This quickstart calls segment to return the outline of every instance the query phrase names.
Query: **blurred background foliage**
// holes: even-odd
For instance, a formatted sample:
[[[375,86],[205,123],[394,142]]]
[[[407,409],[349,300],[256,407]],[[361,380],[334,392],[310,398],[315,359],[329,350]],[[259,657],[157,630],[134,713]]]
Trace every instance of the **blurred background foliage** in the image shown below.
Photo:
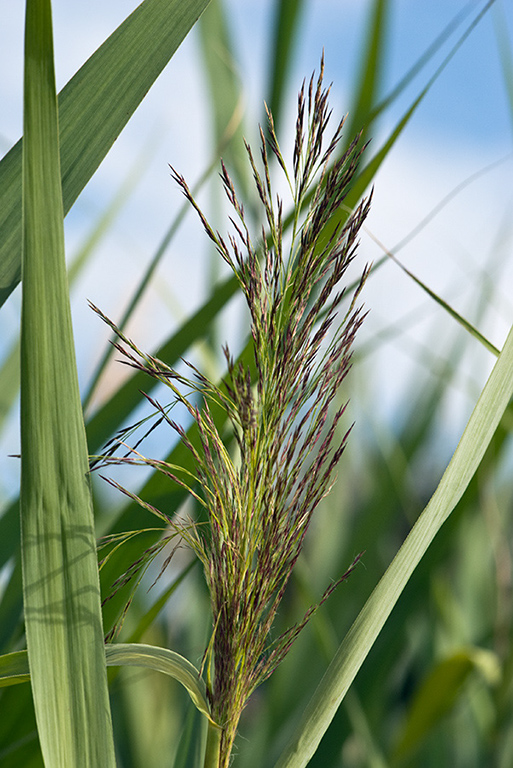
[[[366,550],[362,563],[317,614],[277,673],[255,693],[242,719],[234,764],[252,768],[273,764],[339,643],[435,489],[493,359],[473,333],[457,324],[442,306],[442,295],[429,296],[419,289],[416,295],[428,333],[416,339],[406,333],[416,322],[417,306],[398,325],[373,322],[356,347],[354,367],[339,398],[351,400],[348,422],[356,422],[334,486],[315,517],[304,553],[278,618],[277,633],[299,620],[328,584],[342,574],[359,551]],[[511,409],[504,419],[474,481],[415,572],[316,753],[312,766],[355,768],[510,766],[513,759],[512,530]],[[267,100],[286,148],[293,143],[293,126],[287,116],[300,83],[294,80],[310,7],[325,15],[327,64],[337,55],[329,8],[303,0],[273,0],[267,13],[265,78],[246,84],[243,62],[248,53],[239,49],[228,3],[212,0],[192,34],[203,77],[205,121],[190,130],[204,133],[205,160],[196,177],[220,231],[226,228],[216,175],[221,154],[252,212],[256,210],[241,138],[255,136],[254,111]],[[103,306],[101,297],[118,278],[107,265],[96,303],[119,324],[148,341],[156,355],[174,365],[185,355],[214,376],[223,375],[221,344],[228,338],[233,350],[245,350],[245,317],[216,255],[207,251],[198,223],[186,220],[177,195],[167,229],[159,239],[152,231],[143,256],[124,242],[127,271],[139,274],[135,290],[118,275],[125,294],[114,306]],[[345,138],[348,142],[359,129],[370,139],[352,205],[374,181],[380,201],[379,169],[403,138],[403,130],[433,85],[444,78],[480,23],[496,29],[482,58],[497,56],[504,79],[504,103],[513,117],[513,60],[504,3],[463,3],[451,19],[433,23],[429,44],[399,70],[390,30],[409,9],[394,0],[373,0],[353,37],[358,41],[356,76],[344,107],[349,113]],[[161,768],[196,765],[193,744],[202,727],[180,686],[149,671],[109,670],[119,768]],[[161,579],[152,587],[166,556],[166,550],[143,578],[126,617],[119,639],[168,646],[199,665],[210,628],[208,600],[200,570],[185,549],[178,549]],[[119,428],[143,416],[140,389],[149,390],[151,382],[119,372],[100,324],[89,315],[77,334],[90,452],[96,455]],[[141,528],[141,533],[113,552],[102,571],[104,596],[111,594],[113,581],[161,535],[148,513],[116,495],[96,476],[94,486],[98,536]],[[1,653],[24,647],[16,503],[7,480],[0,529],[2,577],[0,636]],[[511,233],[507,226],[495,233],[496,250],[485,258],[474,252],[473,302],[458,301],[459,310],[498,347],[503,341],[489,318],[503,301],[501,271],[511,267]],[[0,764],[6,768],[41,766],[29,686],[21,685],[0,691]],[[74,247],[69,276],[73,291],[141,179],[153,150],[145,144],[118,173],[119,189]],[[119,471],[115,476],[163,511],[194,514],[192,503],[158,476]],[[161,280],[156,289],[168,311],[146,321],[148,290],[171,243],[180,251],[187,284],[196,281],[187,294]],[[5,444],[11,446],[18,385],[17,341],[13,334],[0,368],[0,410]],[[383,252],[364,247],[362,258],[374,259],[375,268],[365,302],[372,315],[372,294],[401,291],[403,276],[397,268],[381,283]],[[379,381],[396,362],[391,343],[413,361],[395,384],[394,408]],[[187,458],[173,436],[164,430],[149,439],[145,454]],[[124,587],[105,603],[105,631],[118,619],[130,592]],[[81,336],[96,337],[94,359],[80,359]],[[183,243],[205,255],[195,270]],[[392,88],[386,73],[392,59],[396,77]],[[442,259],[456,258],[449,238]],[[79,291],[82,304],[91,286],[87,279]],[[403,240],[412,230],[398,227]],[[181,103],[173,105],[179,120]]]

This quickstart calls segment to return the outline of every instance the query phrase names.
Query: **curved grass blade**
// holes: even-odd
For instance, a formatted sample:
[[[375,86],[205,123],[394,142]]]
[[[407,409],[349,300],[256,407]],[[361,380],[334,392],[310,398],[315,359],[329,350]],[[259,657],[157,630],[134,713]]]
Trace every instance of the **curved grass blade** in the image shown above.
[[[196,708],[206,718],[208,725],[205,764],[213,765],[210,755],[218,753],[218,741],[221,730],[211,717],[209,704],[206,695],[206,687],[197,669],[183,656],[168,649],[144,644],[128,643],[105,644],[105,660],[107,665],[112,667],[125,666],[143,667],[169,675],[184,686]],[[30,677],[27,650],[0,656],[0,687],[26,682]],[[99,762],[95,766],[104,765],[107,763]]]
[[[171,676],[183,685],[186,689],[197,710],[203,714],[207,720],[207,736],[204,765],[213,767],[218,764],[219,742],[222,731],[212,718],[210,714],[210,709],[206,695],[206,687],[196,668],[184,657],[168,649],[142,644],[129,644],[117,643],[105,646],[106,661],[109,666],[136,666],[145,667]]]
[[[210,709],[206,695],[206,688],[197,668],[181,655],[169,649],[138,643],[117,643],[104,645],[106,665],[111,667],[126,666],[133,666],[144,667],[167,674],[175,679],[185,687],[197,709],[214,725],[210,713]],[[26,682],[30,679],[30,672],[28,652],[24,650],[0,656],[0,687]]]
[[[288,744],[277,763],[277,768],[300,768],[307,765],[351,684],[410,578],[436,534],[454,509],[472,479],[499,424],[513,393],[513,332],[512,328],[466,427],[461,439],[437,489],[394,559],[358,616],[342,643],[307,707]]]
[[[189,661],[179,654],[165,648],[135,643],[117,643],[105,645],[105,654],[107,665],[112,666],[136,666],[149,668],[171,676],[185,687],[197,709],[205,715],[209,721],[213,723],[210,713],[210,708],[206,696],[206,687],[196,668]]]
[[[23,179],[23,273],[21,343],[21,531],[24,610],[31,683],[41,748],[45,764],[54,768],[115,766],[103,641],[99,583],[90,488],[88,480],[88,457],[79,393],[66,274],[58,132],[58,114],[54,72],[51,6],[50,0],[27,0],[25,40]]]
[[[207,5],[210,0],[144,0],[78,71],[61,92],[59,100],[62,186],[64,213],[68,212],[84,187],[98,167],[135,110]],[[2,235],[0,246],[0,307],[15,288],[21,276],[21,139],[0,162],[0,228]]]

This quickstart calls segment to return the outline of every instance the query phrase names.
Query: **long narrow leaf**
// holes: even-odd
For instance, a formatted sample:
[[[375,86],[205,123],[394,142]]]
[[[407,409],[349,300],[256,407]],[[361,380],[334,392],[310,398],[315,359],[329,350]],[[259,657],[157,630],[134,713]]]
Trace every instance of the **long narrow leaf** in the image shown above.
[[[64,212],[68,212],[84,187],[96,170],[133,113],[210,0],[145,0],[116,30],[82,67],[64,88],[59,98],[61,162]],[[0,230],[2,234],[0,245],[0,307],[19,282],[21,274],[21,140],[11,150],[0,163]]]
[[[23,179],[23,272],[21,354],[21,437],[22,461],[21,508],[23,587],[27,643],[36,718],[43,757],[47,768],[91,768],[115,766],[103,640],[99,583],[90,488],[87,475],[88,457],[78,386],[66,274],[58,132],[58,116],[53,59],[51,0],[26,0]]]
[[[168,649],[137,643],[118,643],[105,645],[105,665],[114,667],[125,666],[145,667],[171,676],[185,687],[198,710],[211,721],[210,710],[206,696],[206,690],[205,685],[196,668],[182,656]],[[27,651],[20,651],[0,656],[0,687],[26,682],[30,679],[30,671]]]
[[[110,666],[136,666],[149,668],[169,675],[180,682],[185,687],[198,710],[212,722],[209,705],[206,696],[206,690],[205,685],[196,668],[182,656],[168,649],[143,644],[129,643],[117,643],[105,645],[106,662]]]
[[[477,469],[513,394],[513,327],[479,399],[451,461],[430,501],[344,639],[305,711],[288,744],[277,763],[277,768],[300,768],[307,765],[337,710],[339,705],[370,650],[408,581],[435,536],[461,498]]]

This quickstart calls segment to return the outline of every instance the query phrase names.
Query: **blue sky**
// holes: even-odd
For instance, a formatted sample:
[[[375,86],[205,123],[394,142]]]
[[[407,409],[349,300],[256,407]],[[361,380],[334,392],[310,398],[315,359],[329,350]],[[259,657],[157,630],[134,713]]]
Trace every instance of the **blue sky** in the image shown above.
[[[477,26],[459,51],[430,96],[428,105],[420,110],[419,117],[426,130],[435,132],[441,137],[448,134],[459,136],[464,133],[477,142],[501,146],[511,141],[512,114],[508,110],[504,78],[501,70],[495,26],[505,21],[511,26],[513,19],[512,9],[510,3],[502,3]],[[394,55],[390,64],[391,79],[399,74],[406,61],[413,60],[418,49],[423,48],[433,39],[462,3],[422,2],[403,3],[400,13],[396,13],[392,38],[397,41],[392,50],[402,50],[401,55]]]
[[[208,99],[194,34],[183,44],[119,139],[66,221],[68,251],[72,257],[138,158],[152,149],[139,185],[72,295],[81,380],[84,384],[99,353],[100,326],[87,307],[88,297],[115,319],[120,316],[131,290],[153,254],[182,200],[170,179],[167,164],[172,163],[193,183],[209,162]],[[497,28],[513,48],[513,8],[510,0],[497,0],[496,7],[476,28],[424,100],[376,179],[373,208],[368,224],[373,234],[389,248],[404,238],[452,189],[473,173],[512,152],[513,119],[498,53]],[[511,158],[462,191],[400,255],[408,267],[476,323],[499,346],[513,317],[508,299],[513,279],[512,236],[507,224],[513,203]],[[400,327],[402,332],[373,355],[370,361],[378,381],[384,410],[395,407],[408,377],[425,373],[418,361],[436,326],[441,357],[455,325],[392,263],[370,280],[365,298],[370,314],[364,330],[364,340]],[[366,0],[307,0],[289,96],[292,107],[300,81],[318,66],[321,50],[325,48],[327,80],[333,81],[332,104],[337,115],[350,109],[370,1]],[[202,269],[205,245],[201,230],[191,216],[170,250],[135,322],[140,343],[155,346],[204,295],[206,281]],[[136,5],[132,0],[53,1],[57,76],[60,87]],[[470,4],[455,0],[394,0],[388,24],[389,56],[385,67],[383,89],[386,94],[456,14]],[[241,79],[246,91],[247,126],[261,118],[261,103],[267,95],[267,56],[273,4],[268,0],[227,0]],[[22,121],[22,71],[23,3],[2,2],[0,32],[0,146],[4,151],[19,137]],[[421,74],[383,119],[372,140],[376,149],[401,117],[455,39],[454,35],[431,67]],[[493,361],[478,349],[461,376],[461,390],[465,393],[463,409],[469,408]],[[0,336],[12,339],[18,326],[19,295],[15,295],[1,311]],[[478,288],[491,270],[499,289],[483,314],[476,311]],[[363,237],[361,250],[363,260],[377,260],[382,253],[370,237]],[[484,4],[473,2],[465,26]],[[115,386],[119,371],[105,387]]]
[[[512,118],[508,108],[503,75],[500,67],[495,27],[500,26],[511,44],[513,32],[513,7],[503,0],[496,3],[497,7],[478,24],[417,113],[412,124],[417,131],[444,137],[465,135],[488,144],[504,145],[511,141]],[[302,26],[301,44],[296,54],[298,76],[317,65],[320,50],[325,47],[328,69],[336,84],[350,88],[357,74],[370,3],[341,0],[314,0],[306,5]],[[390,4],[387,27],[389,48],[384,75],[383,89],[385,93],[391,89],[419,56],[457,15],[467,9],[466,22],[449,41],[453,42],[483,6],[484,2],[445,2],[437,0],[427,3],[420,0],[397,0]],[[239,47],[246,70],[262,69],[257,62],[265,60],[268,38],[265,27],[270,21],[270,3],[232,2],[241,42]],[[420,76],[398,104],[407,107],[425,80]],[[430,73],[441,60],[440,54],[426,71]],[[450,47],[447,43],[441,52],[447,53]]]

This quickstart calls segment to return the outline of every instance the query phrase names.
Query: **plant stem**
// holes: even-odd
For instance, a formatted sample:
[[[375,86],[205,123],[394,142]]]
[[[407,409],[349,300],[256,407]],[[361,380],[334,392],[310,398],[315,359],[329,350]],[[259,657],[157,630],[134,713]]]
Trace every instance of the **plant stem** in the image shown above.
[[[207,739],[205,753],[204,768],[219,768],[220,748],[223,731],[213,723],[210,721],[208,722]]]

